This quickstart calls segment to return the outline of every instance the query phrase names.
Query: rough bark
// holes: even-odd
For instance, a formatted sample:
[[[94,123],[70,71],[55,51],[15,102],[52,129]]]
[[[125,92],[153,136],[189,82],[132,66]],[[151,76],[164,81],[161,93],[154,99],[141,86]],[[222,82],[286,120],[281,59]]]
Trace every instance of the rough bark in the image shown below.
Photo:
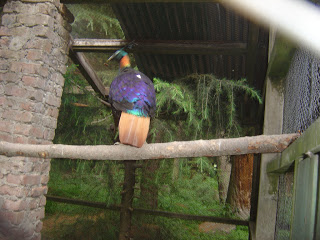
[[[232,165],[230,160],[230,156],[221,156],[217,158],[218,178],[218,183],[219,197],[220,203],[224,204],[227,198],[228,189],[230,180],[231,168]]]
[[[114,145],[110,146],[106,145],[90,146],[63,145],[57,144],[46,145],[26,144],[19,144],[0,141],[0,154],[8,156],[25,156],[30,157],[53,158],[85,159],[88,160],[135,160],[158,159],[169,158],[192,157],[199,157],[204,156],[211,157],[215,156],[236,155],[255,153],[274,153],[281,152],[289,146],[292,142],[298,138],[299,134],[284,134],[282,135],[265,135],[250,137],[246,137],[227,139],[203,140],[187,141],[164,143],[146,144],[141,148],[137,148],[125,145]]]
[[[242,219],[249,219],[250,213],[251,201],[252,179],[254,154],[247,154],[245,155],[232,156],[232,167],[229,187],[227,199],[227,203],[229,203],[233,211]]]

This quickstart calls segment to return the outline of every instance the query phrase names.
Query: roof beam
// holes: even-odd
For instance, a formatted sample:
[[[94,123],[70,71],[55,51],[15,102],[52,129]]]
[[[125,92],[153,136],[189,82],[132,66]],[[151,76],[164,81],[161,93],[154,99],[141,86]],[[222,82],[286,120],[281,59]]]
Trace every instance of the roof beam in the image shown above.
[[[243,42],[238,42],[226,43],[207,41],[163,41],[150,40],[146,41],[135,41],[135,45],[132,49],[128,49],[128,52],[150,53],[155,54],[188,54],[211,55],[238,55],[247,53],[247,44]],[[72,45],[72,49],[77,52],[92,51],[101,51],[112,52],[127,45],[130,41],[119,39],[74,39]]]

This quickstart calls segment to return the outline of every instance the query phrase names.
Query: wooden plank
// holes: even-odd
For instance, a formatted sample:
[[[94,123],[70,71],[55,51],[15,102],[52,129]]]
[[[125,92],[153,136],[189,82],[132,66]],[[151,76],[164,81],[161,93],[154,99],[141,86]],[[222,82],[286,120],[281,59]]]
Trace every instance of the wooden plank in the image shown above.
[[[278,175],[269,176],[266,171],[267,165],[275,156],[275,154],[263,154],[261,157],[260,170],[259,183],[258,204],[256,223],[256,239],[265,240],[274,239],[277,208],[277,191]],[[278,84],[272,81],[268,78],[266,78],[265,101],[263,134],[278,134],[282,133],[282,117],[284,97],[283,96],[283,92],[279,91]],[[272,51],[272,47],[270,47],[268,51]]]
[[[309,151],[309,152],[316,153],[320,151],[320,117],[298,138],[291,146],[283,151],[280,157],[276,158],[268,164],[267,169],[267,173],[282,173],[286,172],[289,167],[293,164],[295,160],[302,158],[305,153]]]
[[[135,44],[133,48],[126,51],[131,52],[159,54],[195,54],[206,55],[210,54],[237,55],[246,54],[247,50],[247,44],[243,42],[223,43],[219,42],[205,41],[169,41],[150,40],[146,41],[135,41]],[[72,47],[74,51],[100,51],[112,52],[127,45],[130,41],[119,39],[74,39]]]
[[[293,220],[291,231],[291,239],[294,240],[313,240],[314,238],[315,221],[317,197],[318,183],[318,163],[319,159],[318,155],[311,154],[311,156],[306,158],[301,161],[296,160],[295,169],[295,189],[294,210],[292,218]]]
[[[94,90],[100,95],[104,98],[107,96],[107,91],[102,81],[97,75],[88,60],[82,52],[75,52],[71,46],[70,50],[69,55],[73,62],[77,65],[78,65],[78,68],[82,74]]]

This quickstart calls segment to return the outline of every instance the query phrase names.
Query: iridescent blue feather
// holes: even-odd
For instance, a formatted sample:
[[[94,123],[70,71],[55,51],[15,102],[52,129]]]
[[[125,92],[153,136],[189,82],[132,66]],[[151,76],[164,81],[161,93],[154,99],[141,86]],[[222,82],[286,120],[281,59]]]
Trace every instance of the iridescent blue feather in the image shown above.
[[[119,74],[113,81],[110,87],[109,100],[113,107],[118,111],[126,112],[137,116],[152,117],[154,116],[156,107],[156,97],[155,92],[152,81],[148,77],[142,73],[131,68],[125,68],[121,69]]]

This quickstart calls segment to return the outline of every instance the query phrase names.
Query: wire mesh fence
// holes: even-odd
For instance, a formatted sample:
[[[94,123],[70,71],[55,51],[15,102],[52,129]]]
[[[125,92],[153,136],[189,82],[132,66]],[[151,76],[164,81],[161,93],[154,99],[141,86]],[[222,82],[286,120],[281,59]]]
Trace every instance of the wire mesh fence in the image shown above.
[[[284,120],[283,123],[283,133],[291,133],[306,130],[320,115],[320,59],[307,50],[301,49],[297,50],[293,59],[287,76],[285,90]]]
[[[284,109],[283,133],[291,133],[306,130],[320,115],[320,59],[305,49],[298,49],[293,57],[289,71],[286,78],[286,83],[284,92],[285,96]],[[275,233],[275,240],[290,239],[291,223],[291,219],[293,208],[293,196],[294,174],[293,170],[280,175],[279,179],[277,215]]]
[[[241,220],[232,222],[232,219],[240,219],[235,215],[237,209],[232,210],[230,205],[221,203],[219,198],[218,181],[217,175],[230,175],[231,171],[220,171],[214,167],[215,162],[211,162],[213,168],[202,166],[202,172],[200,166],[189,160],[180,159],[179,174],[173,178],[172,160],[162,160],[153,180],[148,183],[143,183],[142,178],[143,174],[141,168],[136,169],[136,181],[132,208],[133,214],[131,232],[133,239],[213,239],[248,239],[248,227],[246,221]],[[95,237],[102,233],[106,234],[102,239],[117,239],[120,221],[119,217],[121,208],[122,183],[124,175],[122,164],[108,162],[104,163],[100,162],[94,163],[87,161],[81,161],[77,163],[66,160],[63,167],[60,160],[55,160],[52,166],[51,181],[49,185],[49,194],[61,196],[68,199],[82,199],[76,205],[70,200],[68,204],[64,203],[69,201],[52,202],[52,198],[48,197],[47,212],[47,217],[44,222],[44,230],[43,235],[44,239],[54,239],[58,236],[70,239],[88,239],[88,235]],[[153,195],[156,202],[155,208],[151,209],[145,205],[151,202],[148,196]],[[147,193],[142,193],[143,184],[148,184]],[[100,202],[97,207],[89,202]],[[226,220],[230,220],[230,224],[225,224]],[[74,170],[70,171],[70,164]],[[102,210],[105,206],[108,210]]]
[[[248,21],[216,3],[159,3],[117,4],[89,5],[80,4],[68,6],[76,18],[72,32],[73,38],[102,38],[113,39],[120,38],[144,40],[171,40],[177,43],[182,40],[222,42],[236,42],[240,48],[233,52],[214,54],[158,54],[134,53],[133,66],[151,77],[162,77],[169,82],[176,78],[192,73],[207,73],[236,80],[246,76],[246,53],[241,47],[245,45],[248,39]],[[138,239],[248,239],[249,233],[247,225],[250,211],[252,173],[248,173],[245,179],[237,180],[239,184],[233,187],[233,196],[229,196],[228,190],[232,173],[230,158],[216,159],[206,157],[193,159],[160,160],[157,166],[149,167],[149,175],[139,166],[136,171],[132,210],[133,214],[131,235]],[[74,161],[64,161],[65,166],[57,160],[52,162],[51,179],[49,185],[49,194],[87,201],[105,203],[105,206],[119,208],[104,210],[87,207],[67,204],[47,201],[48,222],[44,221],[45,230],[53,217],[58,239],[117,239],[119,232],[121,196],[127,191],[123,189],[124,170],[123,165],[110,162]],[[109,86],[118,71],[118,65],[111,63],[106,67],[104,63],[110,53],[84,53],[105,85]],[[78,131],[81,136],[76,135],[68,136],[80,142],[82,136],[86,137],[86,144],[100,144],[112,144],[113,132],[105,133],[111,129],[110,119],[96,126],[104,128],[99,141],[89,134],[91,123]],[[181,134],[183,127],[183,116],[177,120],[177,126],[170,120],[164,131],[175,130],[169,134],[174,135],[171,141],[183,138],[185,134]],[[140,208],[157,211],[167,215],[135,214],[135,210]],[[204,216],[216,218],[216,222],[208,220],[191,220],[192,216]],[[258,46],[265,44],[266,38],[259,35]],[[239,224],[225,224],[226,219],[230,220],[237,219]],[[244,166],[248,163],[246,159],[237,159]],[[240,187],[242,180],[246,188],[245,194]],[[244,201],[243,209],[237,206]],[[76,119],[79,128],[82,122]],[[62,129],[61,134],[67,133],[66,129]],[[205,133],[209,136],[216,133]],[[104,112],[104,116],[112,117]],[[240,200],[241,194],[246,196]],[[239,177],[239,171],[234,175]],[[90,117],[94,116],[93,109]],[[218,218],[224,220],[219,223]],[[161,135],[158,131],[157,138]],[[94,119],[96,123],[100,119]]]
[[[278,200],[277,212],[276,227],[275,236],[275,240],[285,240],[290,238],[292,207],[293,207],[293,198],[294,172],[292,171],[293,172],[288,172],[283,174],[279,177]]]

